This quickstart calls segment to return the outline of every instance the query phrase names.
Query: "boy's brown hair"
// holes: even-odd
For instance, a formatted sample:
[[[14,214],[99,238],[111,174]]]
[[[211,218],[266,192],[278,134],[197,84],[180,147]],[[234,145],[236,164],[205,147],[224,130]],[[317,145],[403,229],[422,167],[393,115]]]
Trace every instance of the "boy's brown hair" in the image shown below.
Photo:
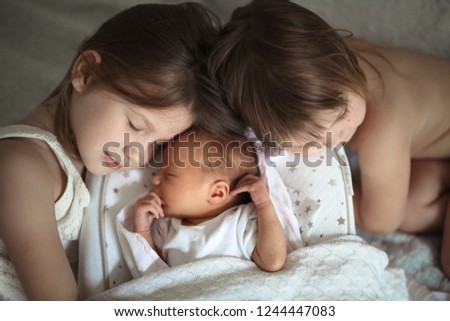
[[[95,50],[101,55],[101,64],[90,66],[98,81],[108,89],[134,104],[148,108],[170,108],[175,105],[184,105],[191,109],[197,126],[218,135],[234,134],[242,131],[243,124],[238,114],[227,107],[217,86],[208,76],[206,63],[211,47],[218,37],[220,21],[216,15],[198,3],[184,3],[175,5],[165,4],[144,4],[135,6],[121,12],[107,21],[89,38],[82,43],[67,73],[62,81],[46,100],[55,100],[57,105],[55,124],[58,138],[66,150],[75,155],[79,154],[70,127],[69,111],[70,99],[73,89],[71,82],[71,70],[76,59],[84,50]]]
[[[302,140],[320,137],[324,129],[316,114],[324,110],[332,110],[346,107],[347,95],[350,91],[365,97],[367,92],[365,76],[358,64],[357,57],[343,37],[316,14],[294,3],[284,0],[256,0],[251,3],[235,10],[230,20],[223,28],[209,60],[209,71],[225,91],[228,103],[243,116],[244,120],[250,125],[259,139],[266,142],[270,132],[270,139],[280,143],[287,140]]]

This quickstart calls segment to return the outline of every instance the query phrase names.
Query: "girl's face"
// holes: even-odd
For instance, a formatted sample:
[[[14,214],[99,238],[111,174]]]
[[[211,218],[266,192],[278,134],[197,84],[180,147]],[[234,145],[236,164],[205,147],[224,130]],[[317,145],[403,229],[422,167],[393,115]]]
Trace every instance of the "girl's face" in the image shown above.
[[[354,135],[357,129],[363,122],[366,112],[366,101],[361,96],[351,93],[348,98],[348,105],[344,108],[338,111],[324,112],[321,118],[321,122],[326,128],[322,136],[316,139],[312,139],[308,142],[297,142],[297,145],[291,148],[286,148],[288,151],[302,153],[309,152],[314,152],[314,148],[318,148],[327,147],[333,149],[339,144],[348,142]]]
[[[100,88],[91,88],[93,89],[80,91],[75,89],[72,95],[70,115],[71,126],[83,163],[90,172],[97,175],[104,175],[116,171],[144,167],[153,156],[153,152],[160,143],[169,140],[177,134],[184,131],[190,127],[193,121],[192,116],[187,106],[177,106],[160,110],[141,108],[126,101],[118,96]]]

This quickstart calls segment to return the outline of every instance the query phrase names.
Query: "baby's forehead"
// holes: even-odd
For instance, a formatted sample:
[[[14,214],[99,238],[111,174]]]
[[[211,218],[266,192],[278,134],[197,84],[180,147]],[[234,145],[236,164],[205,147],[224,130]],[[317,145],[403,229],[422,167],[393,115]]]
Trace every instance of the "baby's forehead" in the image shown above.
[[[183,155],[191,156],[195,156],[196,158],[212,156],[218,156],[222,157],[225,155],[225,151],[234,143],[231,139],[230,141],[223,139],[217,138],[203,134],[197,134],[194,132],[186,134],[183,134],[177,137],[169,144],[172,151],[172,153],[183,153]]]
[[[173,157],[174,155],[193,156],[200,155],[202,151],[205,147],[205,142],[196,138],[195,140],[189,139],[190,140],[176,138],[171,142],[170,142],[166,148],[169,152],[169,157]]]
[[[209,168],[212,166],[216,168],[221,166],[213,165],[218,163],[225,164],[230,167],[234,167],[235,164],[239,164],[242,159],[250,162],[250,158],[256,158],[255,152],[256,150],[254,142],[238,137],[231,138],[210,136],[204,133],[197,134],[194,132],[187,134],[183,134],[175,138],[169,145],[169,150],[167,156],[169,159],[178,158],[193,160],[194,162],[201,162],[205,167]]]
[[[164,152],[164,159],[165,165],[174,168],[184,169],[187,168],[201,169],[203,161],[203,145],[199,142],[196,144],[189,143],[185,141],[174,140],[174,141],[167,145]]]

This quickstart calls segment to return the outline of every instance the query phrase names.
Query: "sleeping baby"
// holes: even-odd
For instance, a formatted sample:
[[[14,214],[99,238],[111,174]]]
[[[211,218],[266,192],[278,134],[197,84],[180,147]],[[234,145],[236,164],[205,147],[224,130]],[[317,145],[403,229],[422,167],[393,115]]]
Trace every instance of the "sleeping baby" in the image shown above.
[[[151,177],[153,188],[149,193],[137,201],[133,209],[134,216],[133,232],[140,234],[157,254],[170,266],[178,265],[202,258],[217,256],[232,256],[252,260],[260,269],[271,272],[282,269],[286,260],[287,252],[295,249],[301,244],[297,220],[292,213],[277,213],[269,195],[266,176],[258,174],[258,157],[253,145],[249,142],[238,138],[233,140],[210,136],[202,132],[197,131],[179,136],[164,149],[161,169]]]

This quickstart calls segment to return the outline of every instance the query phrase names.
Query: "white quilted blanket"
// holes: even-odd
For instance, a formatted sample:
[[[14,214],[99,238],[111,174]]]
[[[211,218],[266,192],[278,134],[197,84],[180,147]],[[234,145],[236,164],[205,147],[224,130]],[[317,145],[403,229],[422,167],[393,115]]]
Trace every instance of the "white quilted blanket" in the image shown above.
[[[232,257],[220,258],[210,258],[156,272],[120,285],[114,288],[98,294],[90,299],[99,300],[408,300],[406,280],[403,270],[387,268],[388,259],[385,253],[369,245],[358,236],[341,236],[316,245],[299,249],[289,254],[286,266],[281,272],[269,273],[260,270],[250,261]]]

